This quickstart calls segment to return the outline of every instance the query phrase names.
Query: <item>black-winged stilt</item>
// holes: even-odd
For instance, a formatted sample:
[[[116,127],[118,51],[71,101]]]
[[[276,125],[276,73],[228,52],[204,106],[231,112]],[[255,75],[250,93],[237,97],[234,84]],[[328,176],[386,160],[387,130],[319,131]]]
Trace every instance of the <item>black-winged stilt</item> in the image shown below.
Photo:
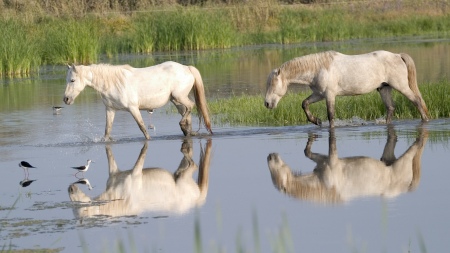
[[[29,168],[37,168],[33,166],[32,165],[25,161],[21,161],[19,164],[20,167],[28,169]]]
[[[26,178],[28,178],[28,169],[31,168],[37,168],[33,166],[32,165],[25,161],[21,161],[19,164],[19,167],[22,167],[24,169],[25,177]]]
[[[74,167],[71,168],[78,170],[77,174],[76,172],[75,175],[75,177],[78,173],[82,172],[82,173],[84,177],[84,172],[86,172],[89,168],[91,162],[93,162],[93,161],[89,159],[88,161],[87,159],[87,164],[82,166]]]

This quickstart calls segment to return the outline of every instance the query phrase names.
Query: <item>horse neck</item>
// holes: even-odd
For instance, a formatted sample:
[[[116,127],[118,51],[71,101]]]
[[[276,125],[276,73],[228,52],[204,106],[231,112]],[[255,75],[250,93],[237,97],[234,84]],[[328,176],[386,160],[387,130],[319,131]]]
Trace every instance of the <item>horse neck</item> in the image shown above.
[[[334,187],[328,189],[315,173],[312,174],[304,175],[293,177],[288,180],[287,190],[287,194],[303,200],[306,200],[326,204],[333,204],[337,203],[342,202],[341,198]]]
[[[331,63],[336,52],[332,51],[325,52],[309,55],[304,56],[295,58],[289,61],[284,63],[281,67],[283,75],[284,80],[289,84],[294,83],[310,85],[319,72],[324,69],[328,69]]]
[[[99,64],[100,65],[95,65],[85,66],[85,73],[83,74],[85,78],[86,85],[91,87],[99,92],[103,94],[107,93],[112,92],[114,87],[118,87],[122,85],[124,76],[120,69],[116,66],[112,66]]]
[[[93,71],[93,70],[92,66],[83,66],[79,66],[78,69],[80,69],[80,67],[82,67],[81,70],[79,70],[83,79],[86,86],[88,86],[100,92],[104,89],[103,88],[102,85],[98,83],[95,79],[95,74]]]

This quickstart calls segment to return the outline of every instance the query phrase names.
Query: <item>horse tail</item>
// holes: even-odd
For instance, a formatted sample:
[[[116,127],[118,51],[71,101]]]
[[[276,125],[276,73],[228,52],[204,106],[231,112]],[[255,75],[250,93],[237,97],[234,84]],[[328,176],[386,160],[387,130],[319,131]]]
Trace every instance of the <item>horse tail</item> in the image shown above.
[[[421,173],[421,159],[424,148],[426,143],[428,139],[428,133],[427,129],[424,128],[419,131],[419,136],[416,141],[417,142],[413,145],[418,145],[418,149],[414,157],[413,158],[412,169],[413,175],[411,183],[409,187],[409,191],[411,191],[415,190],[418,186],[420,181]]]
[[[400,53],[400,55],[405,64],[406,64],[408,73],[408,83],[410,88],[414,93],[414,94],[420,98],[420,102],[423,109],[427,117],[429,117],[429,115],[427,107],[424,100],[421,95],[420,91],[418,87],[416,73],[416,69],[415,64],[412,58],[412,57],[405,53]]]
[[[194,84],[194,95],[200,122],[202,119],[206,128],[209,132],[212,135],[213,133],[211,129],[211,124],[209,116],[209,111],[207,105],[204,87],[202,79],[200,73],[196,67],[192,66],[188,66],[195,79]]]
[[[203,149],[203,146],[201,146],[200,160],[199,165],[198,181],[197,183],[200,189],[200,193],[199,204],[202,204],[206,199],[208,190],[209,180],[209,171],[211,160],[212,139],[208,139],[206,145],[206,149]]]

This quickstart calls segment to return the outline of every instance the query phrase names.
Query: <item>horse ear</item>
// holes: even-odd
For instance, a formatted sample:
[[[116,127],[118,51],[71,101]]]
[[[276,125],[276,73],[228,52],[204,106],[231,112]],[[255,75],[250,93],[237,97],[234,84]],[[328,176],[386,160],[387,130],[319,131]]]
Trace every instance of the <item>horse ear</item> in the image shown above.
[[[280,75],[280,68],[276,69],[276,74],[277,76]]]
[[[76,73],[77,72],[76,68],[74,64],[73,64],[69,67],[73,70],[71,71]]]

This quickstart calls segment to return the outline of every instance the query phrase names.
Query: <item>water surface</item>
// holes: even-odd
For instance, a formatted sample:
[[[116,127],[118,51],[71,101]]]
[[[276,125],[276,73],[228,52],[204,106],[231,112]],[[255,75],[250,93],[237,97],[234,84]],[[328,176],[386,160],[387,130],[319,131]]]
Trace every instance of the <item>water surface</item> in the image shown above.
[[[420,120],[395,120],[391,127],[368,122],[354,126],[337,127],[330,142],[329,130],[311,125],[282,127],[213,126],[214,136],[204,135],[188,140],[183,137],[178,125],[179,116],[167,112],[167,106],[150,115],[143,111],[145,123],[156,126],[150,133],[153,139],[146,142],[130,114],[121,111],[116,115],[112,135],[117,140],[109,144],[101,142],[105,124],[104,107],[96,93],[87,88],[72,106],[61,105],[64,89],[64,66],[42,68],[41,76],[24,79],[3,80],[0,93],[0,170],[3,174],[0,186],[0,246],[4,249],[48,249],[56,251],[117,252],[123,247],[128,252],[395,252],[442,252],[450,248],[450,243],[445,237],[450,231],[450,200],[444,196],[450,191],[448,179],[450,119],[438,119],[422,125]],[[151,64],[170,59],[198,66],[204,77],[210,99],[242,93],[256,94],[264,89],[264,82],[270,69],[299,54],[327,49],[349,52],[369,51],[380,48],[411,53],[416,61],[419,77],[424,82],[447,78],[449,41],[423,41],[403,43],[387,42],[321,44],[283,47],[265,46],[222,51],[118,57],[113,63]],[[297,195],[273,182],[268,163],[268,155],[276,153],[295,176],[311,176],[326,165],[329,158],[330,143],[336,146],[337,158],[364,158],[371,163],[380,164],[380,157],[389,158],[388,164],[397,161],[408,174],[401,178],[409,186],[374,194],[366,189],[334,192],[333,202],[324,197],[315,197],[313,189]],[[198,170],[191,175],[185,165],[190,163],[182,152],[191,141],[193,163],[200,167],[200,154],[211,144],[210,166],[201,175],[206,197],[204,201],[189,202],[189,192],[198,180]],[[88,158],[95,161],[84,175],[92,186],[76,184],[77,189],[93,199],[93,203],[71,202],[68,188],[79,180],[70,167],[84,165]],[[127,177],[132,171],[123,173],[121,177],[113,177],[110,173],[111,157],[121,172],[131,170],[140,160],[145,168],[158,168],[166,175],[156,179],[148,190],[151,180]],[[367,175],[374,168],[365,163],[359,171],[364,178],[358,181],[330,180],[331,170],[321,176],[324,189],[328,191],[337,185],[375,185],[376,178]],[[158,194],[158,189],[169,189],[157,184],[172,174],[180,181],[178,194],[166,195],[169,191],[165,190]],[[318,164],[304,154],[309,140],[310,151],[326,159]],[[95,201],[95,198],[116,188],[114,201]],[[17,165],[22,159],[37,167],[26,172]],[[152,196],[139,206],[132,196]],[[65,106],[59,115],[54,115],[52,108],[55,104]],[[18,184],[27,178],[34,181],[27,188]],[[434,65],[433,72],[427,68],[431,61]],[[335,163],[327,166],[336,171]],[[411,152],[415,162],[407,158]],[[430,51],[437,57],[431,60]],[[392,167],[379,168],[389,171]],[[116,180],[107,187],[108,181]]]

